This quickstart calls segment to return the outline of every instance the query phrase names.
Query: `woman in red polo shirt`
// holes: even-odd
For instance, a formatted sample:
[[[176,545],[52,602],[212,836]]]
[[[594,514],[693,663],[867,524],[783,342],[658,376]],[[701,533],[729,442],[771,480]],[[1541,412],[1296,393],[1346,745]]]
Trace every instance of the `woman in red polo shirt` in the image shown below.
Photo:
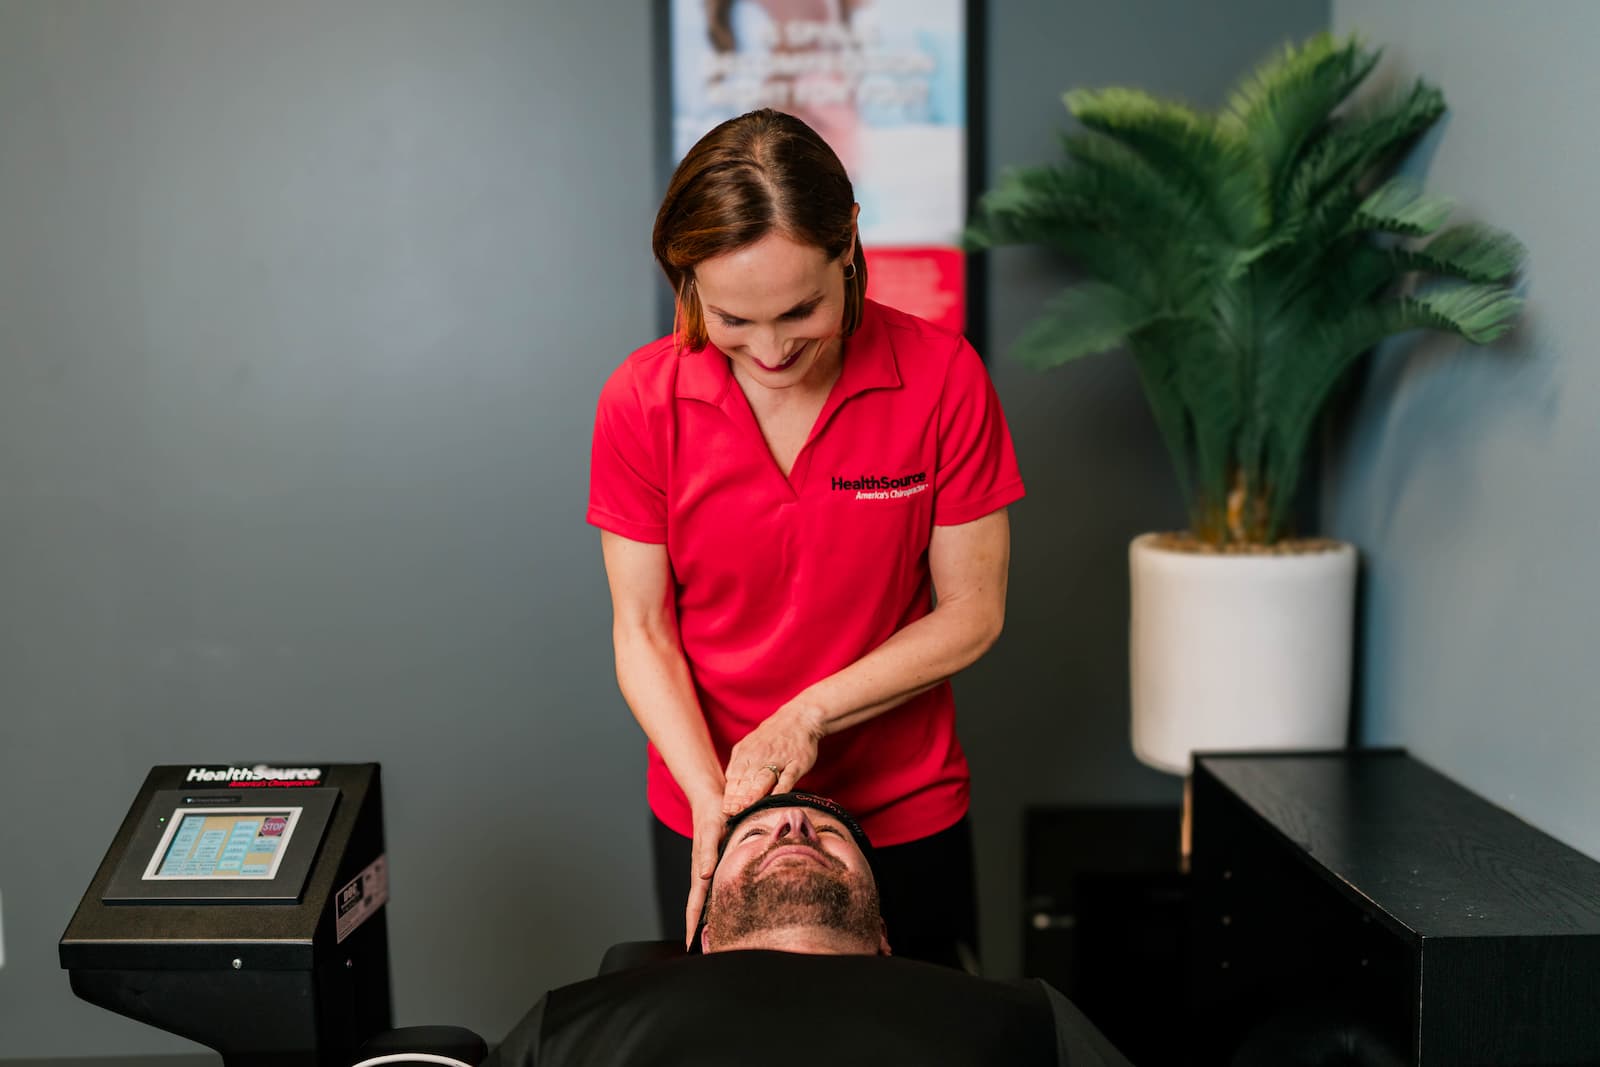
[[[982,656],[1002,630],[1009,556],[1008,505],[1024,495],[1008,431],[986,369],[965,339],[865,298],[867,262],[858,243],[852,186],[837,157],[809,127],[791,116],[763,109],[726,122],[707,134],[679,164],[657,216],[653,250],[677,297],[676,331],[632,353],[604,385],[595,422],[588,521],[599,527],[613,606],[616,667],[622,693],[649,740],[648,799],[653,812],[657,898],[670,931],[690,872],[684,931],[695,930],[726,818],[766,794],[799,787],[834,798],[857,815],[877,849],[876,868],[889,939],[898,954],[958,964],[976,949],[968,764],[957,740],[950,677]]]

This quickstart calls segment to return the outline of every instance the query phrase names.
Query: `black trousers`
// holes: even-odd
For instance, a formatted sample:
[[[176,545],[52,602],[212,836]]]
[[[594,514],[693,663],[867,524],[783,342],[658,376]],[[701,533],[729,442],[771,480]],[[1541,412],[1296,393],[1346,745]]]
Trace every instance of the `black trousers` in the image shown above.
[[[874,849],[873,865],[888,937],[893,955],[961,968],[976,967],[978,955],[975,873],[970,820],[965,817],[948,829],[914,842]],[[663,938],[682,942],[693,843],[652,816],[652,845],[657,903]]]

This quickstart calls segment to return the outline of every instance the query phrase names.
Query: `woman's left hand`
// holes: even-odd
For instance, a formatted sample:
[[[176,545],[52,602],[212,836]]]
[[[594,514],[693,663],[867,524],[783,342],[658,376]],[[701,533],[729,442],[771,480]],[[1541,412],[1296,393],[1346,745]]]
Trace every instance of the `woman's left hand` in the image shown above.
[[[779,709],[732,747],[725,775],[723,812],[731,817],[770,793],[788,792],[816,762],[818,743],[823,734],[823,715],[820,708],[791,701]]]

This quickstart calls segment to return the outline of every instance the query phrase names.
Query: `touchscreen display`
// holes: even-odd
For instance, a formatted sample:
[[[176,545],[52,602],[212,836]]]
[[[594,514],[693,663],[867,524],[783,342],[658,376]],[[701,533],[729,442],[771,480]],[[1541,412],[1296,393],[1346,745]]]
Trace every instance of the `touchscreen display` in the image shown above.
[[[301,809],[297,807],[266,808],[186,808],[175,810],[143,877],[147,879],[273,879],[291,837]]]

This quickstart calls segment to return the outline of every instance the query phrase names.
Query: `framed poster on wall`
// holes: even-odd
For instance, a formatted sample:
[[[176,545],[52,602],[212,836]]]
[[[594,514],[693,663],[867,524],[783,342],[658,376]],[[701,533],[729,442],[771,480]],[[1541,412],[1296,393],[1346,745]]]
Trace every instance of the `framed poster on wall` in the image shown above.
[[[980,148],[973,118],[977,113],[979,0],[658,0],[655,12],[663,66],[657,113],[664,190],[673,167],[701,136],[722,121],[763,106],[795,114],[823,136],[845,164],[861,209],[859,228],[869,265],[867,296],[967,334],[982,351],[979,280],[970,257],[960,248],[960,237],[981,178],[977,165]]]

